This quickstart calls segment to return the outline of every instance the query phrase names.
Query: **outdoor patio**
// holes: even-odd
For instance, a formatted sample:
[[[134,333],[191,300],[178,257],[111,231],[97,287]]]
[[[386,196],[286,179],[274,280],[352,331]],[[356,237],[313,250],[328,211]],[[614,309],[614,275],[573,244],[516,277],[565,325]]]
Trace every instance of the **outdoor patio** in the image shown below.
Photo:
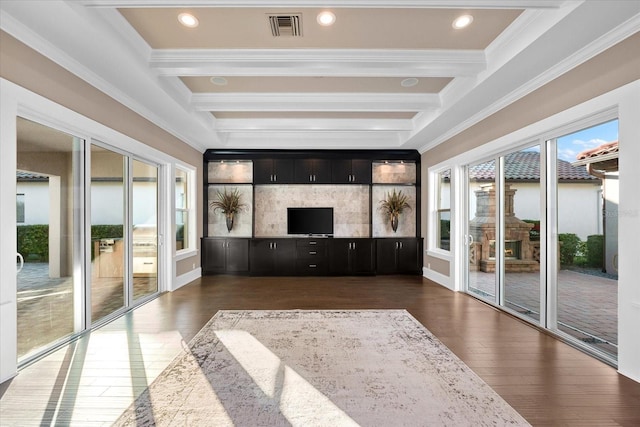
[[[562,269],[558,273],[558,321],[560,330],[609,354],[617,355],[617,305],[618,291],[617,280],[583,272]],[[505,305],[509,308],[537,321],[539,320],[540,280],[539,272],[533,273],[506,273],[505,278]],[[479,295],[494,296],[495,274],[475,271],[470,273],[470,281]]]

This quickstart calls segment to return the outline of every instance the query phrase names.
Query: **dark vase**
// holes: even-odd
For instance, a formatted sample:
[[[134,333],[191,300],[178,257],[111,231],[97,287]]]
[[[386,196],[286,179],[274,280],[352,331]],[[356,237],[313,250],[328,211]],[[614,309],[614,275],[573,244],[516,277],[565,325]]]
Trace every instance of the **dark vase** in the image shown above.
[[[233,213],[224,214],[226,215],[226,225],[229,232],[232,230],[234,223],[234,215]]]
[[[391,226],[394,232],[396,232],[398,227],[399,216],[396,214],[397,215],[392,214],[390,219],[391,221]]]

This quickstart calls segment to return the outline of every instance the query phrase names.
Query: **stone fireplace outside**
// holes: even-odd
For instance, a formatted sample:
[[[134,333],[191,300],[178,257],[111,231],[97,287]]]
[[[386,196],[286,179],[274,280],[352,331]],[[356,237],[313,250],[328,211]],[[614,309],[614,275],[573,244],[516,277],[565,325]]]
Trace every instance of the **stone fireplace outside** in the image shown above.
[[[469,222],[469,232],[473,238],[473,242],[470,247],[470,271],[495,272],[496,266],[496,190],[494,184],[489,184],[476,191],[476,208],[475,217]],[[505,184],[505,218],[504,255],[506,272],[532,272],[539,271],[539,242],[531,242],[529,231],[533,228],[533,224],[527,223],[516,217],[514,211],[514,197],[516,190],[511,188],[509,184]]]

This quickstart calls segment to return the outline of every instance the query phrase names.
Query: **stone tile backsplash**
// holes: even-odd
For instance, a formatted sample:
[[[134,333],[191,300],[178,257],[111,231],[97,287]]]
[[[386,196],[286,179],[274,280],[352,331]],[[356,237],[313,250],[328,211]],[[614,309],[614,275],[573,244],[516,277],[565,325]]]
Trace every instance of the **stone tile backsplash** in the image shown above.
[[[255,237],[280,237],[287,236],[287,207],[334,207],[334,237],[369,237],[369,185],[314,185],[305,184],[303,185],[261,185],[255,187]]]

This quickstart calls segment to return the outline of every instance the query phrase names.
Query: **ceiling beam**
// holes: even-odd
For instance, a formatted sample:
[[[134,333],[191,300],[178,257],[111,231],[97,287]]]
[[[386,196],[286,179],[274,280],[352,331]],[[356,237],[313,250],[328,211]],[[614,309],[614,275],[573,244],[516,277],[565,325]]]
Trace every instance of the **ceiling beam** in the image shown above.
[[[486,59],[483,50],[402,50],[380,49],[165,49],[151,51],[149,66],[160,75],[172,76],[326,76],[361,77],[365,76],[386,77],[459,77],[473,76],[487,68]]]
[[[262,132],[285,131],[353,131],[357,132],[368,131],[410,131],[414,130],[413,120],[409,119],[293,119],[265,119],[243,118],[241,119],[217,119],[215,126],[217,132]]]
[[[373,93],[226,93],[220,94],[200,93],[192,95],[191,106],[196,111],[299,111],[354,112],[413,112],[434,110],[441,106],[439,94],[395,94]]]

